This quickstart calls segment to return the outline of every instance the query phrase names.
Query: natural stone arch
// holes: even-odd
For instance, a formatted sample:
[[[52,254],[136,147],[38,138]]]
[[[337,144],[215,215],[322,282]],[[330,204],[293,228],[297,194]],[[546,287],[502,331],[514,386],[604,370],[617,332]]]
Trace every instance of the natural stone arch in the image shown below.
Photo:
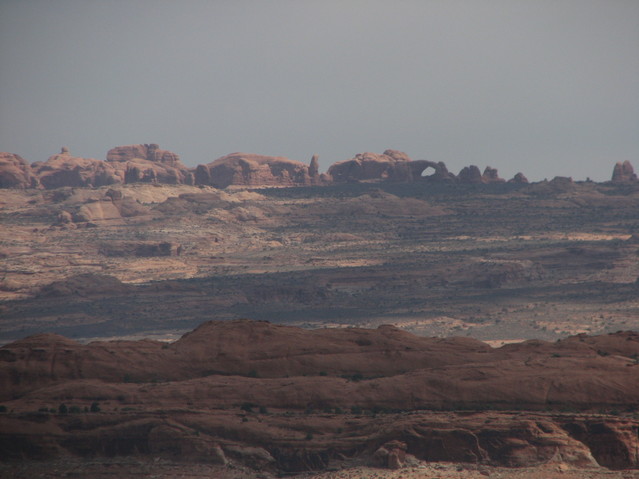
[[[442,180],[451,179],[451,175],[443,162],[434,162],[426,160],[416,160],[409,163],[411,169],[413,180],[422,180],[426,181],[433,180]],[[429,169],[435,170],[432,174],[429,173]]]

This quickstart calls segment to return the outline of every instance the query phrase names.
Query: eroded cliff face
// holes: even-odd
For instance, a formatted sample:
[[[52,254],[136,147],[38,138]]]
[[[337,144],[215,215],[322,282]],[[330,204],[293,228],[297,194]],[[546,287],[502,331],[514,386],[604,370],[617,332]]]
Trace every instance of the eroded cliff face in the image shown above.
[[[0,415],[0,449],[3,461],[20,458],[44,459],[72,455],[87,457],[120,456],[159,457],[222,464],[233,461],[261,470],[296,472],[325,468],[348,456],[386,467],[400,467],[407,461],[449,462],[525,467],[554,463],[578,467],[637,468],[638,422],[633,415],[613,412],[634,407],[639,399],[639,368],[633,359],[639,351],[639,335],[630,332],[598,337],[581,336],[555,343],[532,341],[497,349],[467,338],[442,339],[417,337],[387,325],[371,331],[362,328],[308,330],[245,320],[207,323],[171,344],[148,340],[99,342],[84,345],[57,335],[37,335],[0,347],[0,402],[6,411]],[[100,294],[100,284],[96,283],[82,294]]]
[[[484,183],[500,183],[506,181],[498,176],[497,169],[487,166],[482,174],[478,167],[474,165],[463,168],[458,175],[449,172],[444,162],[436,162],[424,160],[413,161],[406,153],[395,150],[387,150],[380,154],[369,152],[358,154],[353,158],[335,163],[329,168],[327,175],[336,183],[371,182],[387,181],[392,182],[455,182],[465,184]],[[520,183],[527,183],[525,177],[521,173],[510,181]]]
[[[136,145],[120,146],[112,149],[107,152],[106,162],[119,171],[123,172],[123,182],[127,184],[135,183],[187,184],[192,185],[195,181],[192,173],[180,160],[179,156],[171,151],[160,149],[157,144]]]
[[[380,154],[370,152],[358,153],[354,158],[333,163],[325,174],[320,174],[318,158],[315,154],[308,165],[288,158],[246,153],[232,153],[207,164],[201,164],[193,168],[187,168],[176,153],[162,149],[156,144],[137,144],[115,147],[107,152],[106,161],[71,156],[68,149],[63,147],[60,154],[51,156],[46,162],[37,162],[30,165],[19,156],[9,153],[0,153],[0,188],[34,188],[39,186],[49,189],[65,187],[96,187],[119,183],[126,184],[137,183],[201,185],[223,188],[230,186],[259,187],[270,186],[291,187],[366,182],[455,182],[465,184],[503,183],[496,168],[487,166],[482,173],[476,165],[466,166],[456,175],[448,171],[445,163],[422,160],[413,161],[405,152],[389,149]],[[611,182],[619,184],[636,182],[637,178],[630,161],[615,164]],[[508,182],[522,184],[529,183],[523,173],[518,173]]]
[[[106,161],[72,156],[68,148],[63,147],[59,154],[53,155],[44,162],[36,162],[31,165],[17,155],[6,153],[0,153],[0,188],[32,188],[41,187],[47,189],[70,187],[99,187],[108,185],[138,183],[193,184],[193,174],[181,162],[178,155],[167,150],[161,150],[157,144],[119,146],[108,151]]]
[[[241,186],[306,186],[322,184],[322,180],[318,171],[317,158],[313,157],[309,165],[282,157],[277,157],[244,153],[233,153],[216,160],[206,165],[198,165],[195,174],[195,184],[209,185],[218,188],[225,188],[232,185]]]
[[[0,152],[0,188],[36,188],[38,185],[38,181],[28,162],[18,155],[4,152]]]
[[[123,182],[123,175],[110,165],[97,159],[73,157],[66,148],[62,148],[61,153],[51,156],[46,162],[33,164],[32,169],[43,187],[47,189],[52,189],[64,187],[97,187],[119,183]]]

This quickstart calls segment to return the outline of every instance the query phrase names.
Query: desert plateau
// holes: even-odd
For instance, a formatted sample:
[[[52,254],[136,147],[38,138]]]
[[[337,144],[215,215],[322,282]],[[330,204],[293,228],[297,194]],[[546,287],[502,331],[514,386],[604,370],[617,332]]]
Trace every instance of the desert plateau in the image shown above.
[[[307,164],[286,158],[234,152],[205,165],[187,169],[176,154],[151,144],[114,147],[103,160],[73,157],[66,147],[45,162],[29,163],[16,154],[0,153],[0,477],[32,477],[407,478],[639,478],[639,182],[629,162],[613,164],[610,182],[576,181],[568,176],[530,183],[522,173],[505,181],[494,168],[470,165],[454,175],[443,163],[412,159],[398,150],[359,154],[320,172],[316,155]]]

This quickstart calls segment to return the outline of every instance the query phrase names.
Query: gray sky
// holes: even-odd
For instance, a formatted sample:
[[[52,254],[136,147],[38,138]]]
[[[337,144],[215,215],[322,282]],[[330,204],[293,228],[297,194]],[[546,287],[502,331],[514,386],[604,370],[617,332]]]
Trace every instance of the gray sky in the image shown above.
[[[319,153],[321,169],[365,151],[403,150],[413,158],[445,162],[456,174],[464,165],[493,166],[507,179],[520,170],[533,181],[557,175],[609,180],[615,161],[630,160],[639,170],[639,0],[361,0],[0,0],[0,150],[19,154],[29,161],[43,161],[65,144],[74,155],[104,159],[108,148],[124,144],[155,143],[178,154],[189,167],[238,151],[283,156],[306,162]]]

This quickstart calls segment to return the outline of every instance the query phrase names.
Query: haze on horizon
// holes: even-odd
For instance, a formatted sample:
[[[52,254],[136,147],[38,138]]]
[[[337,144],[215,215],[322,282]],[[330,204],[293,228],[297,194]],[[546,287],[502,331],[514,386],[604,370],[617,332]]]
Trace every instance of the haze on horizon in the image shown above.
[[[73,155],[104,159],[108,149],[118,145],[152,142],[179,154],[189,167],[238,151],[283,156],[306,162],[319,153],[321,169],[365,151],[403,150],[413,158],[445,162],[453,173],[470,164],[495,166],[505,179],[522,170],[531,181],[561,175],[600,181],[609,179],[615,162],[629,160],[639,167],[639,2],[633,0],[499,0],[307,1],[110,0],[0,0],[0,150],[19,154],[29,161],[43,161],[66,145]]]

